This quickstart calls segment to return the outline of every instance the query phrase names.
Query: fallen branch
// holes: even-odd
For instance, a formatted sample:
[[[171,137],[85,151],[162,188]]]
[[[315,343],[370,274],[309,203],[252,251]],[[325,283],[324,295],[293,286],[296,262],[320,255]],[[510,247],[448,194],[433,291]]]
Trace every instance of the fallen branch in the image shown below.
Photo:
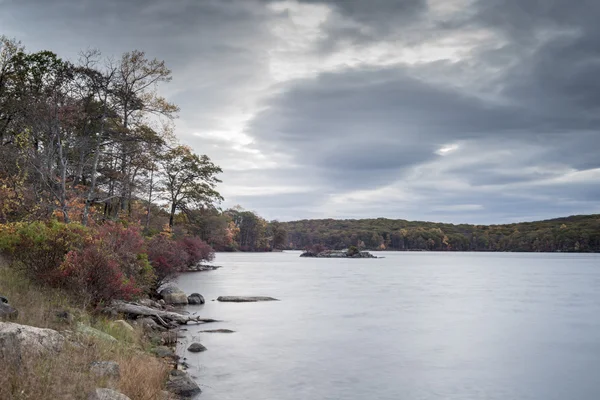
[[[131,318],[148,317],[155,319],[160,324],[166,327],[170,327],[174,323],[180,325],[184,325],[190,322],[200,323],[217,322],[216,320],[208,319],[204,319],[199,316],[188,316],[174,312],[161,310],[145,306],[139,304],[120,301],[116,301],[107,309],[112,310],[118,313],[127,315]]]

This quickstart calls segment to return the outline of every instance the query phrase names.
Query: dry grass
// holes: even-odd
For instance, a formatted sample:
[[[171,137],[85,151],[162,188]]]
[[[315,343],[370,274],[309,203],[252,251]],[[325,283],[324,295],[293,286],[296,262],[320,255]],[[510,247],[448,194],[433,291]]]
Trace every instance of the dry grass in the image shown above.
[[[162,400],[162,391],[169,372],[169,366],[142,350],[150,346],[140,331],[126,334],[112,325],[110,320],[104,317],[93,316],[80,309],[63,293],[53,290],[40,288],[32,284],[17,271],[1,266],[2,260],[0,260],[0,293],[8,298],[10,302],[19,312],[17,323],[58,330],[72,339],[60,353],[47,355],[40,357],[23,357],[20,365],[0,362],[0,400],[64,399],[69,400],[86,399],[90,391],[97,387],[105,387],[107,383],[90,374],[89,369],[90,363],[94,361],[115,361],[120,364],[121,378],[117,389],[133,400]],[[78,336],[74,331],[74,324],[84,322],[117,338],[119,342],[110,342]],[[74,321],[70,323],[58,319],[55,314],[57,310],[68,310],[74,317]]]

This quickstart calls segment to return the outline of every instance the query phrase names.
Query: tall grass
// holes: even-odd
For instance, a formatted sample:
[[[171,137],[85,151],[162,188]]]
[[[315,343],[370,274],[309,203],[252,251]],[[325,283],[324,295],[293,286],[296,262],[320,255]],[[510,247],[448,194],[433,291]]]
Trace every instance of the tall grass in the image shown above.
[[[169,366],[142,350],[150,346],[141,332],[125,333],[114,326],[109,318],[93,315],[78,307],[66,293],[53,289],[42,288],[32,283],[17,269],[9,268],[0,258],[0,293],[8,298],[12,306],[19,310],[19,316],[15,323],[59,330],[64,335],[71,339],[60,353],[56,354],[49,353],[39,357],[24,356],[20,363],[11,363],[0,362],[0,400],[74,399],[87,399],[88,394],[96,387],[105,387],[107,382],[89,373],[90,365],[93,361],[114,361],[120,364],[121,378],[116,389],[134,400],[163,400],[162,390],[168,376]],[[78,335],[75,328],[77,323],[86,323],[117,338],[118,342],[108,342]],[[56,317],[56,311],[69,311],[73,317],[73,321],[66,321]]]

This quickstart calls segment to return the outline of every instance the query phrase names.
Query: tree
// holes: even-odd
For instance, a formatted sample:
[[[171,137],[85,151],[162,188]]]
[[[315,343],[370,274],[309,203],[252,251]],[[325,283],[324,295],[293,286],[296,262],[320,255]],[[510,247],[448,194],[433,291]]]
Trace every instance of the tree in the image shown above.
[[[170,208],[169,226],[173,226],[174,217],[177,210],[184,210],[196,207],[210,206],[214,202],[222,201],[222,197],[215,189],[217,183],[222,182],[215,176],[222,172],[221,168],[212,163],[206,155],[199,156],[193,153],[189,147],[183,146],[177,146],[166,153],[160,160],[162,171],[161,189],[169,202]]]

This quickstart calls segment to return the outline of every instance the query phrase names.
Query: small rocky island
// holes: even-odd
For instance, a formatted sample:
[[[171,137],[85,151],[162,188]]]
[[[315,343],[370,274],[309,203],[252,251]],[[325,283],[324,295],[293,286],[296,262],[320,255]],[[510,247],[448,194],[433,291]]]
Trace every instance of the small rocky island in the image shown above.
[[[328,258],[378,258],[367,251],[359,251],[357,247],[352,246],[346,250],[323,250],[316,248],[308,249],[299,256],[301,257]]]

